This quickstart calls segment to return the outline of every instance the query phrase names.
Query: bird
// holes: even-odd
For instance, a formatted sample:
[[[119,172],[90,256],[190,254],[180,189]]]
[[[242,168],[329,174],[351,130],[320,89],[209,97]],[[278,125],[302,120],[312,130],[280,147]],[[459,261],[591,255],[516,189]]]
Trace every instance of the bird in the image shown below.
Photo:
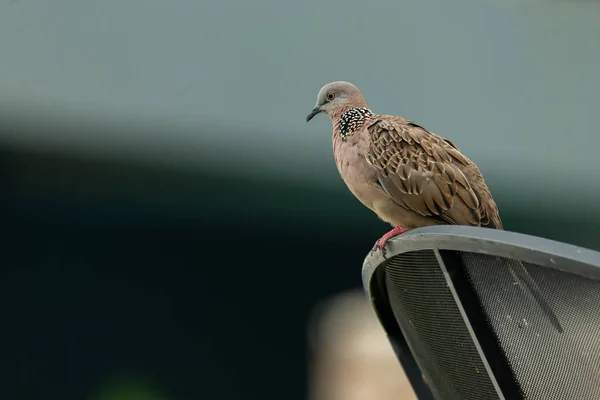
[[[387,241],[413,228],[436,225],[463,225],[503,230],[503,224],[496,204],[479,168],[463,154],[453,142],[430,131],[418,124],[399,116],[376,114],[369,107],[360,90],[350,82],[334,81],[324,85],[318,92],[316,104],[306,118],[307,123],[319,114],[324,113],[331,119],[333,127],[332,143],[334,159],[341,177],[352,194],[364,205],[393,227],[376,242],[372,250],[380,250],[385,258]],[[562,329],[556,317],[539,292],[534,280],[524,267],[515,272],[529,289],[560,333]]]
[[[382,220],[391,224],[394,228],[377,241],[375,247],[383,251],[388,240],[397,235],[414,228],[439,224],[465,225],[503,229],[497,206],[477,166],[459,151],[453,143],[402,117],[376,114],[371,111],[359,89],[349,82],[338,81],[325,84],[318,93],[316,105],[306,118],[307,122],[320,113],[325,113],[331,118],[333,125],[333,153],[339,173],[349,189],[360,202],[379,216]]]

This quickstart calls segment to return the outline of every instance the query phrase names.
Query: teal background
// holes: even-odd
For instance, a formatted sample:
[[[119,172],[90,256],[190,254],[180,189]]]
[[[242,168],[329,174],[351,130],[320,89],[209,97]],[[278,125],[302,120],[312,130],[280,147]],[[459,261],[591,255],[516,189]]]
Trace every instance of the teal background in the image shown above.
[[[1,311],[5,321],[0,343],[3,398],[100,399],[306,398],[308,314],[322,298],[359,285],[362,260],[373,244],[388,228],[351,196],[338,176],[331,153],[331,125],[323,115],[304,123],[321,85],[332,80],[349,80],[359,86],[374,112],[402,115],[449,139],[480,166],[497,201],[506,228],[600,250],[600,172],[597,118],[600,107],[600,4],[595,1],[492,0],[314,1],[130,1],[0,1],[0,212],[5,232],[0,284]]]

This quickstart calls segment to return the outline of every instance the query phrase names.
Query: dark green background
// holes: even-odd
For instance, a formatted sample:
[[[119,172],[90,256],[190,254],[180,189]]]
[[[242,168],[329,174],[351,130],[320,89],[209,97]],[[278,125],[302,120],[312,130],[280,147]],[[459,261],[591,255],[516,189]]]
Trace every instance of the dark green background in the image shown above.
[[[6,398],[86,398],[103,393],[137,393],[143,400],[162,392],[169,399],[222,398],[305,398],[308,322],[310,310],[324,297],[360,285],[361,262],[376,238],[388,229],[335,181],[329,190],[264,178],[244,179],[210,170],[186,170],[95,159],[71,154],[50,154],[5,147],[0,151],[4,240],[0,295],[3,323],[0,365]],[[564,215],[559,208],[547,212],[510,203],[506,194],[500,204],[507,229],[598,247],[600,223],[588,215]]]

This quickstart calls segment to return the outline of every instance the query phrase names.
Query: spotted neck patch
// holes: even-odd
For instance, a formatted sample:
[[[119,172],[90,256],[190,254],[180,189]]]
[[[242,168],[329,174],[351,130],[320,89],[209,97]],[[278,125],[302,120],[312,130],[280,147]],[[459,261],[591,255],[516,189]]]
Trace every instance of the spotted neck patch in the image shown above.
[[[343,140],[349,135],[355,132],[363,126],[367,118],[374,114],[367,108],[353,108],[348,110],[342,114],[338,121],[338,129]]]

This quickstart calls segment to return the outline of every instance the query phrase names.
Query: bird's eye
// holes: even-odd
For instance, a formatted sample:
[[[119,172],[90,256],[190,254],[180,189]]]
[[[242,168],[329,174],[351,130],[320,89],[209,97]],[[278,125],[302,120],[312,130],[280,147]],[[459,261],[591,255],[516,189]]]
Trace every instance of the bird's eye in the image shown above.
[[[327,95],[327,99],[330,101],[334,99],[335,98],[335,94],[332,92],[328,92]]]

